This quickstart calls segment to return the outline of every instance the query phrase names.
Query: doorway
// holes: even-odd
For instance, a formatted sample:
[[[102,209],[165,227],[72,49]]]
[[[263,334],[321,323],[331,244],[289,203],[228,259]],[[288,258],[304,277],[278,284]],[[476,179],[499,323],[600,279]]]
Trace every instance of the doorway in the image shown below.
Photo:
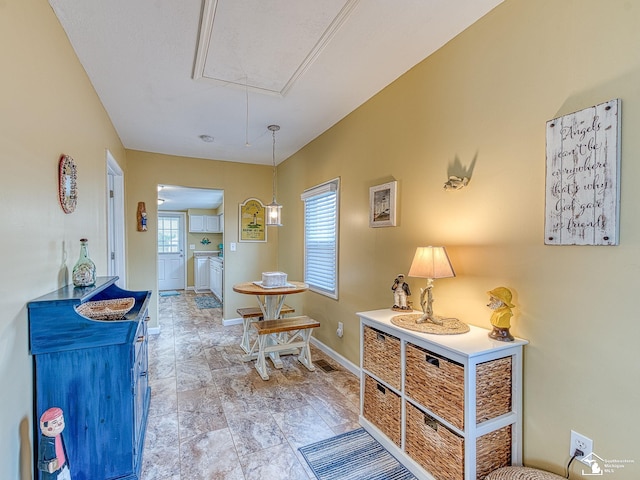
[[[222,273],[222,256],[224,224],[224,194],[223,190],[171,185],[158,185],[158,278],[159,290],[194,290],[198,293],[215,293],[212,287],[222,286],[223,280],[218,278]],[[213,256],[216,266],[220,263],[220,275],[215,277],[210,260]],[[178,279],[182,279],[181,286],[173,286],[178,284]],[[221,300],[222,292],[215,295]]]
[[[124,173],[110,151],[106,149],[107,177],[107,190],[108,194],[107,201],[107,235],[108,257],[108,276],[119,276],[116,285],[122,288],[126,288],[125,262],[125,232],[124,209]]]
[[[167,290],[184,290],[186,285],[186,274],[184,249],[185,241],[185,214],[182,212],[158,212],[158,287],[160,291]]]

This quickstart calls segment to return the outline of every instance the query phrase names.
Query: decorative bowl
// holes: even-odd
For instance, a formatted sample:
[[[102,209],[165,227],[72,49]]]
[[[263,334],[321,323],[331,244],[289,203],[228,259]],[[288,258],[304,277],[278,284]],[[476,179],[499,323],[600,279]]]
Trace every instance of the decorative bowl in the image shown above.
[[[132,297],[126,297],[106,300],[85,302],[76,307],[76,312],[91,319],[100,320],[120,320],[132,309],[135,303],[135,299]]]

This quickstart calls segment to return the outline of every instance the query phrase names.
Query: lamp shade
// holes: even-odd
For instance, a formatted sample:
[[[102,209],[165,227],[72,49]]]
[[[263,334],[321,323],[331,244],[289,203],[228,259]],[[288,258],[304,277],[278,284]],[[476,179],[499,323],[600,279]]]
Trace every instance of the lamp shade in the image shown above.
[[[444,278],[455,277],[455,273],[444,247],[437,247],[429,246],[427,247],[418,247],[416,252],[408,274],[409,277],[426,278],[434,279],[439,278]]]

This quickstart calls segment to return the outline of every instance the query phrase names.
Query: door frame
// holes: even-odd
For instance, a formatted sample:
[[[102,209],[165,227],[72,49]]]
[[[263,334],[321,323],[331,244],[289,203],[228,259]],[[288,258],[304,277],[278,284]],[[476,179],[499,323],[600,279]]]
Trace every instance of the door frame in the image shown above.
[[[125,241],[125,219],[124,196],[124,173],[116,160],[107,148],[105,152],[107,173],[107,230],[107,255],[108,275],[120,277],[116,283],[120,288],[126,288],[126,264]]]

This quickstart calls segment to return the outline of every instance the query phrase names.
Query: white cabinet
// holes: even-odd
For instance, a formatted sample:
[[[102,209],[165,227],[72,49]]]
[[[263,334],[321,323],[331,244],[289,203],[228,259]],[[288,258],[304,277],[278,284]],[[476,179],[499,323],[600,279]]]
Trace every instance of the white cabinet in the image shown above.
[[[209,263],[209,276],[210,290],[222,303],[223,299],[223,264],[222,259],[211,257]]]
[[[221,215],[189,215],[189,232],[194,233],[218,233],[222,232],[221,223]]]
[[[195,291],[198,292],[208,291],[210,289],[209,266],[209,256],[199,255],[194,255],[194,283]]]
[[[475,480],[502,466],[522,464],[522,350],[527,341],[517,338],[512,342],[501,342],[488,338],[488,330],[471,326],[469,332],[458,335],[440,335],[426,334],[395,326],[391,320],[397,313],[387,309],[357,313],[361,321],[361,425],[407,466],[417,478],[429,480]]]

